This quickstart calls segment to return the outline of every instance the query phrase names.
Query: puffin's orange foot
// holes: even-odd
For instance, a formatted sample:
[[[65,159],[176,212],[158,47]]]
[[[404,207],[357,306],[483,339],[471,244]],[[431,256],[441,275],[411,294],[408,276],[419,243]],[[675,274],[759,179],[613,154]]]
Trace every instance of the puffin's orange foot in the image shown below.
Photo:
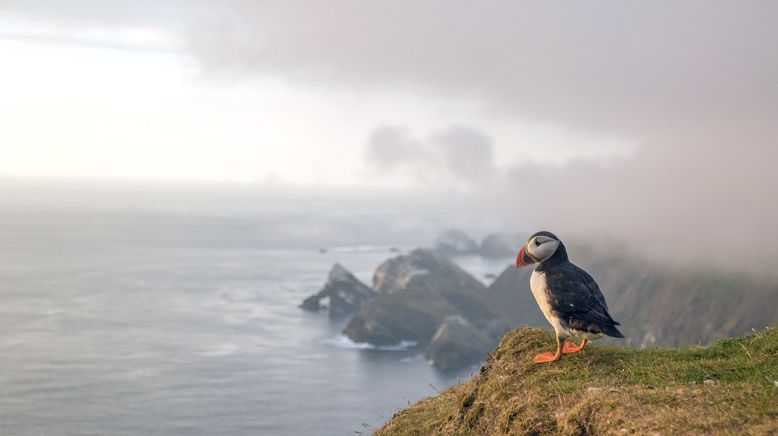
[[[568,354],[575,353],[580,351],[584,349],[586,342],[584,341],[580,344],[582,345],[577,346],[573,343],[567,342],[564,343],[562,350],[563,353]]]
[[[536,355],[533,360],[533,363],[547,363],[557,361],[561,359],[561,354],[558,355],[554,353],[550,352],[547,352]]]

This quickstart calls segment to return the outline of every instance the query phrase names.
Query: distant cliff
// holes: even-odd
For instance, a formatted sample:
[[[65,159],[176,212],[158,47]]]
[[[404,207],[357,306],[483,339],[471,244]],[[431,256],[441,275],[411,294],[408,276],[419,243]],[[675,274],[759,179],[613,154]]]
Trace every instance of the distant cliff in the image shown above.
[[[622,323],[621,329],[631,345],[646,346],[705,345],[721,339],[746,334],[756,329],[778,324],[778,282],[775,278],[755,276],[708,267],[654,264],[627,252],[615,249],[592,251],[585,245],[574,252],[574,261],[593,275],[604,292],[612,315]]]
[[[568,355],[556,364],[532,365],[532,355],[552,349],[555,343],[551,334],[533,328],[522,328],[510,332],[492,353],[478,375],[434,397],[425,399],[393,416],[376,434],[380,435],[453,435],[554,434],[587,435],[612,434],[778,434],[778,329],[770,328],[745,337],[723,340],[711,346],[676,349],[636,349],[596,344],[577,354]]]
[[[725,271],[721,269],[675,265],[663,265],[648,261],[635,254],[614,246],[592,248],[592,244],[571,243],[568,249],[572,261],[590,273],[598,283],[604,294],[613,317],[622,324],[619,328],[626,336],[628,345],[647,346],[703,345],[725,338],[742,335],[767,326],[778,324],[778,279]],[[526,325],[549,328],[532,296],[529,285],[531,268],[518,269],[509,265],[487,289],[487,298],[513,328]]]

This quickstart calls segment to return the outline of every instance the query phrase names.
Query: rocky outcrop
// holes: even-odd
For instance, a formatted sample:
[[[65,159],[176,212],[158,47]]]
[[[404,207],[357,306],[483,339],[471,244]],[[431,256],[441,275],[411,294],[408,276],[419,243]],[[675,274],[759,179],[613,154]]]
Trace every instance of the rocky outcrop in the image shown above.
[[[483,360],[486,351],[492,348],[506,331],[515,326],[528,324],[541,325],[544,320],[528,288],[530,270],[518,270],[514,267],[508,268],[488,288],[441,253],[432,250],[418,249],[407,255],[393,258],[380,265],[374,274],[373,283],[378,295],[362,307],[343,331],[352,341],[371,343],[377,345],[393,345],[406,341],[412,341],[427,347],[427,357],[440,369],[460,368]]]
[[[318,293],[307,298],[303,301],[300,307],[306,310],[315,311],[321,310],[323,300],[328,300],[329,315],[332,317],[340,317],[354,313],[368,301],[375,296],[375,292],[369,287],[361,282],[351,273],[339,264],[335,264],[330,271],[328,278],[324,286]]]
[[[479,250],[479,254],[484,257],[497,259],[502,258],[510,258],[515,257],[520,247],[525,243],[527,239],[517,234],[498,233],[488,234],[481,243]]]
[[[500,314],[503,319],[513,328],[520,326],[535,326],[544,327],[548,325],[531,292],[529,284],[532,268],[525,268],[519,269],[512,265],[508,265],[505,269],[489,286],[487,290],[487,297],[490,303]]]
[[[478,244],[464,232],[457,229],[452,229],[445,232],[439,236],[435,243],[435,250],[448,255],[453,255],[474,254],[478,252]]]
[[[429,343],[444,320],[451,315],[458,315],[477,325],[482,325],[500,317],[491,308],[486,298],[486,287],[442,254],[427,249],[417,249],[406,255],[396,257],[387,261],[378,268],[374,277],[374,287],[379,295],[364,305],[346,327],[343,333],[356,342],[366,342],[378,345],[391,345],[406,341],[412,341],[425,345]]]
[[[446,318],[437,330],[426,350],[426,357],[431,360],[436,368],[443,370],[457,369],[483,361],[490,350],[499,343],[499,339],[508,329],[503,323],[497,322],[487,326],[483,325],[477,326],[460,315],[454,315]]]
[[[477,291],[483,290],[484,285],[444,255],[438,252],[426,249],[416,249],[407,255],[395,257],[384,262],[376,269],[373,279],[373,289],[379,294],[390,294],[413,287],[422,287],[431,292],[439,291],[444,294],[449,294],[459,290]]]

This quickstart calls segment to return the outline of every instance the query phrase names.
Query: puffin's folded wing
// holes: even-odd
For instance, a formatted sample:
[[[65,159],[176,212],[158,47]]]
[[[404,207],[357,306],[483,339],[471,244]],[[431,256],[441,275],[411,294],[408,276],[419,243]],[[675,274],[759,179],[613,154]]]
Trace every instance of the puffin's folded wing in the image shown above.
[[[546,277],[549,290],[551,294],[549,301],[551,308],[565,318],[571,319],[572,324],[581,324],[579,328],[571,324],[571,327],[591,330],[583,327],[587,324],[591,324],[603,326],[609,326],[620,325],[609,315],[606,302],[595,280],[587,273],[571,263],[568,263],[561,274],[552,274]]]

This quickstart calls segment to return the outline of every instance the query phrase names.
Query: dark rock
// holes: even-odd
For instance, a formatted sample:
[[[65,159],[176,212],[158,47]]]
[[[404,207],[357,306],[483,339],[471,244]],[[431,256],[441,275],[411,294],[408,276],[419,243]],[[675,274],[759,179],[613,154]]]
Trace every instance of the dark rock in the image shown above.
[[[426,351],[427,358],[431,360],[435,367],[442,370],[458,369],[473,364],[484,361],[489,351],[498,343],[499,339],[492,336],[483,331],[461,316],[456,315],[447,317],[437,330]]]
[[[356,342],[367,342],[379,345],[391,345],[404,341],[414,341],[420,344],[427,344],[445,318],[451,315],[459,315],[471,321],[494,320],[497,316],[486,299],[486,290],[483,284],[463,270],[444,255],[430,250],[418,249],[409,254],[391,259],[380,265],[374,276],[374,288],[379,295],[364,305],[347,326],[343,333]]]
[[[322,290],[304,300],[300,307],[306,310],[317,311],[322,308],[321,300],[325,299],[329,299],[329,313],[331,317],[341,317],[355,312],[376,295],[372,289],[361,282],[351,273],[340,265],[336,263],[330,272],[326,283]]]
[[[484,257],[491,258],[510,258],[515,257],[519,249],[527,240],[518,234],[495,233],[487,236],[481,243],[479,254]]]
[[[313,295],[308,297],[309,298],[304,299],[300,306],[302,308],[309,311],[318,311],[322,308],[320,302],[320,298],[318,294]]]
[[[448,255],[452,255],[473,254],[478,252],[478,244],[464,232],[457,229],[452,229],[445,232],[438,237],[435,243],[435,250]]]
[[[377,268],[373,278],[373,289],[380,294],[391,294],[396,292],[413,288],[418,288],[432,294],[440,293],[447,298],[455,300],[459,294],[482,294],[485,288],[483,284],[444,255],[428,249],[417,249],[408,254],[395,257],[384,262]]]
[[[487,289],[487,298],[494,310],[498,312],[503,320],[508,323],[511,328],[528,325],[535,326],[547,327],[548,323],[543,316],[531,292],[529,284],[532,268],[525,268],[519,269],[512,265],[508,265],[504,270]]]
[[[427,343],[444,316],[444,314],[436,311],[431,312],[412,303],[414,291],[405,293],[386,295],[380,295],[366,304],[347,325],[343,332],[348,337],[355,342],[362,343],[366,342],[376,345],[397,345],[404,341],[411,341],[421,345]]]

